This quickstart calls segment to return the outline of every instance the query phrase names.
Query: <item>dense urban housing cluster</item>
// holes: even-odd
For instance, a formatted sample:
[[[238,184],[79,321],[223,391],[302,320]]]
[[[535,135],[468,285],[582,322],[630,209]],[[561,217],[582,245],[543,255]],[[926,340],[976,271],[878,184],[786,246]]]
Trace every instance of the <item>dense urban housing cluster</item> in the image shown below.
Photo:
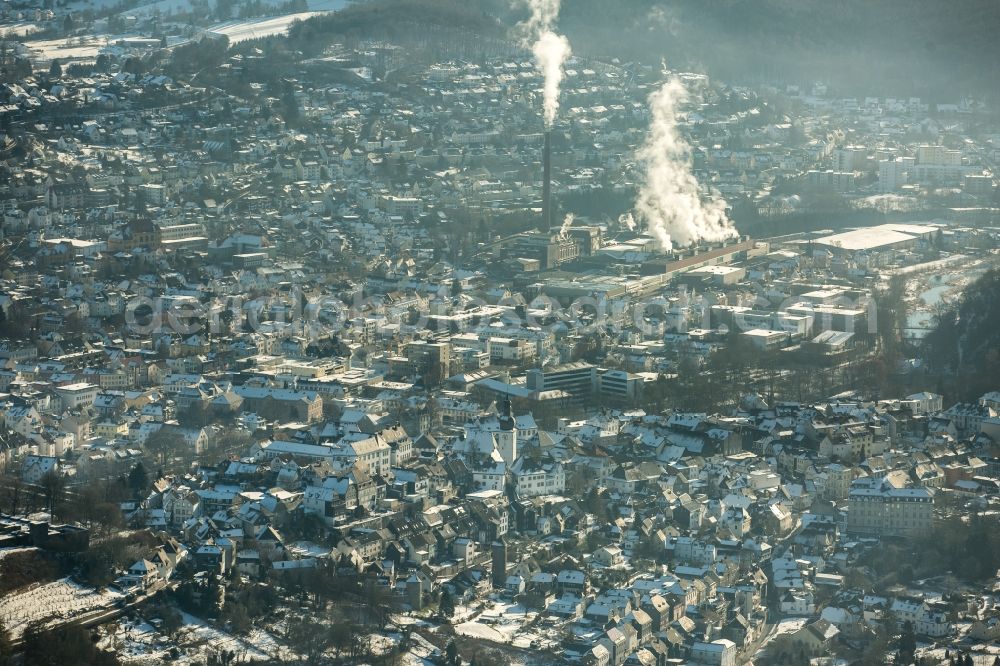
[[[735,84],[648,63],[599,57],[555,32],[558,3],[531,2],[515,37],[494,31],[507,15],[456,8],[446,1],[134,2],[7,0],[0,10],[0,663],[589,664],[593,666],[1000,663],[1000,225],[997,221],[1000,124],[994,94],[942,99],[862,94],[810,82]]]

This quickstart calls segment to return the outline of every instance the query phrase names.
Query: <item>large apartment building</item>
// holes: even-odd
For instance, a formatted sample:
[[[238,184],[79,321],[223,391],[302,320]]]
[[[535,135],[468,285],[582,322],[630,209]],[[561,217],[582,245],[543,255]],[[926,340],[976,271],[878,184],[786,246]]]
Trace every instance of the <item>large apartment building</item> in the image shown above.
[[[884,478],[873,477],[856,480],[852,485],[848,497],[849,509],[847,527],[849,533],[883,536],[910,536],[928,530],[933,524],[933,491],[926,488],[905,488],[897,487]]]

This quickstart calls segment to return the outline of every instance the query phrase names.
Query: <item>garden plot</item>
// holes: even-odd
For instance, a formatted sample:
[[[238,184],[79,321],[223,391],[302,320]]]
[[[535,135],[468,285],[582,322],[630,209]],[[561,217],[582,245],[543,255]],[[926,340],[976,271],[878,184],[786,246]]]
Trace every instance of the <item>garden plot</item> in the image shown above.
[[[99,591],[84,587],[67,578],[45,584],[34,586],[20,592],[4,597],[0,605],[0,620],[10,633],[13,639],[20,638],[27,626],[34,622],[46,620],[68,620],[89,612],[110,607],[122,598],[121,594],[108,591]]]

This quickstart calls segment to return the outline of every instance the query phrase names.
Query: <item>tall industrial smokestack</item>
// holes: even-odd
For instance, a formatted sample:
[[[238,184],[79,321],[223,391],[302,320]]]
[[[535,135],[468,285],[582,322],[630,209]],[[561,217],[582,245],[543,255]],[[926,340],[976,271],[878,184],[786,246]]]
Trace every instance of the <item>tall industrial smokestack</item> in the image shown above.
[[[551,161],[550,130],[546,129],[544,136],[543,177],[543,214],[544,230],[547,231],[551,229],[552,223],[551,190]]]

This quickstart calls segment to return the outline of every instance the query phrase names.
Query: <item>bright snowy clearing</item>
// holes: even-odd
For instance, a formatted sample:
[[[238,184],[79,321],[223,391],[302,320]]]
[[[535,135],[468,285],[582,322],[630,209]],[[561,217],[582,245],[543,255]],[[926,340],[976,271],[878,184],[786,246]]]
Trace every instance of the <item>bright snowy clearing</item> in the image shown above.
[[[206,31],[213,34],[224,35],[229,39],[230,44],[234,44],[249,40],[286,34],[290,25],[297,20],[305,20],[323,12],[303,12],[276,17],[232,22],[227,22],[210,27]]]
[[[279,658],[287,659],[294,656],[269,633],[261,629],[254,629],[246,637],[237,637],[211,626],[199,618],[182,612],[184,624],[173,639],[169,639],[148,622],[133,616],[121,619],[99,644],[102,648],[113,649],[125,664],[159,664],[166,659],[176,664],[203,664],[210,654],[225,651],[234,653],[238,663],[257,661]],[[170,654],[170,649],[179,646],[180,656],[174,659]]]
[[[57,58],[61,61],[88,59],[95,59],[99,53],[109,42],[109,37],[105,35],[95,36],[64,38],[49,40],[28,41],[24,44],[35,53],[40,59],[48,61]]]
[[[12,638],[18,639],[30,623],[43,619],[62,620],[72,618],[94,610],[109,608],[121,598],[121,594],[108,591],[99,592],[91,588],[86,588],[66,578],[42,585],[31,587],[21,592],[6,596],[0,604],[0,621],[9,631]]]

